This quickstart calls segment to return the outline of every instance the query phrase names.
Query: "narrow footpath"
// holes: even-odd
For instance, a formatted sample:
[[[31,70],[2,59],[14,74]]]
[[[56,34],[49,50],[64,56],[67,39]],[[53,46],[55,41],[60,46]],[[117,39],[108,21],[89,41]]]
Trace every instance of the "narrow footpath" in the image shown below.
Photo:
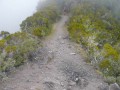
[[[62,18],[53,26],[54,32],[53,31],[52,35],[48,36],[43,43],[44,45],[43,44],[44,47],[39,51],[37,56],[36,57],[37,61],[32,63],[28,63],[20,67],[14,74],[10,75],[8,79],[4,81],[3,85],[2,86],[4,87],[0,87],[0,90],[99,90],[98,86],[99,87],[102,84],[104,84],[103,80],[100,75],[97,74],[93,68],[93,67],[86,63],[78,51],[73,43],[69,40],[68,33],[66,29],[65,24],[68,19],[68,16],[62,16]]]

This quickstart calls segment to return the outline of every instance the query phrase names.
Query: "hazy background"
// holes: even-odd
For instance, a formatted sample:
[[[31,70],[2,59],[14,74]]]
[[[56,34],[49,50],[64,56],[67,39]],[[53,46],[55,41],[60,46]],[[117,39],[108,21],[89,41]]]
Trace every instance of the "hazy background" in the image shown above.
[[[27,17],[31,15],[36,11],[36,7],[39,0],[0,0],[0,31],[4,30],[5,31],[10,31],[8,32],[12,33],[21,29],[20,28],[19,26],[22,21]]]

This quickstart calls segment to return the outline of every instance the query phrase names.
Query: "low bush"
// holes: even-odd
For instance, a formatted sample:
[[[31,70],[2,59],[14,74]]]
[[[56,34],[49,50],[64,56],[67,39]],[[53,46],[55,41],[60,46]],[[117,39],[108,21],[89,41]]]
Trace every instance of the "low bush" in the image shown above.
[[[77,3],[77,5],[72,8],[70,13],[72,14],[68,23],[68,29],[69,35],[71,39],[72,40],[82,45],[88,56],[89,60],[90,63],[94,65],[97,69],[101,71],[106,78],[107,76],[108,82],[112,83],[116,82],[118,83],[120,82],[116,79],[119,77],[120,77],[120,48],[119,50],[120,44],[119,45],[120,35],[120,29],[119,31],[120,26],[120,22],[119,18],[115,16],[114,11],[106,6],[106,4],[102,4],[100,0],[99,5],[98,2],[94,2],[84,1],[83,2]],[[111,6],[110,6],[111,8],[113,7]],[[106,2],[108,2],[107,0]]]

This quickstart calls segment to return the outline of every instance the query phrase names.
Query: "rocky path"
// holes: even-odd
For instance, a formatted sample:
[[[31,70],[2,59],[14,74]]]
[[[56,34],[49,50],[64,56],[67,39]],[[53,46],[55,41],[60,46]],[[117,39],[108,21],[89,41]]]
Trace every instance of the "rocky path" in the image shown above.
[[[0,90],[99,90],[99,86],[104,83],[99,75],[97,75],[93,68],[89,65],[85,63],[81,56],[77,51],[73,43],[69,41],[68,34],[68,33],[65,27],[65,23],[68,19],[68,17],[66,16],[62,16],[62,19],[54,25],[54,31],[52,35],[46,38],[46,39],[44,42],[44,46],[42,49],[38,50],[38,55],[34,58],[39,61],[37,61],[33,63],[29,63],[22,66],[12,75],[10,75],[8,79],[4,81],[3,85],[2,86],[4,87],[0,87]]]

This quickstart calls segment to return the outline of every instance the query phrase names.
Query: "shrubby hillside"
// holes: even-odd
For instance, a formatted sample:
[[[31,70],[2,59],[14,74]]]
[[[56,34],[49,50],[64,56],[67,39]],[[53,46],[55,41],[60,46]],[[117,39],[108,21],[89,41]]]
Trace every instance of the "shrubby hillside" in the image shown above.
[[[3,77],[9,72],[13,69],[21,65],[30,60],[34,60],[35,59],[31,59],[36,51],[37,49],[41,47],[41,39],[50,34],[52,30],[52,25],[59,19],[61,14],[67,15],[71,16],[67,24],[67,26],[69,34],[70,39],[75,42],[81,45],[82,45],[82,47],[86,52],[88,59],[87,57],[87,62],[91,63],[105,78],[106,82],[110,83],[114,83],[117,82],[120,86],[120,32],[120,5],[119,7],[120,0],[46,0],[46,2],[42,4],[43,5],[39,4],[38,3],[37,12],[23,21],[20,26],[22,31],[11,34],[8,32],[3,31],[2,30],[1,35],[4,39],[0,40],[0,76]]]
[[[43,37],[47,35],[51,32],[52,26],[53,23],[56,22],[57,18],[59,17],[56,6],[49,6],[42,9],[43,10],[38,10],[37,12],[33,14],[34,15],[27,18],[27,19],[23,21],[21,25],[20,25],[23,32],[26,32],[34,35],[39,37]]]
[[[91,63],[91,64],[95,66],[95,68],[102,72],[103,76],[105,77],[107,82],[112,83],[116,82],[120,84],[120,48],[119,50],[120,42],[120,15],[119,17],[120,12],[120,8],[118,4],[120,1],[118,0],[95,0],[83,0],[85,1],[79,0],[79,4],[77,0],[77,4],[73,7],[72,7],[70,12],[71,16],[69,21],[68,24],[68,29],[71,40],[72,40],[78,43],[79,44],[81,44],[84,49],[85,50],[88,57],[87,61]]]
[[[10,32],[3,31],[1,32],[1,36],[4,38],[0,40],[0,78],[2,78],[6,76],[10,71],[19,66],[31,60],[35,60],[34,58],[34,54],[38,48],[40,48],[42,46],[41,41],[42,38],[50,34],[51,33],[53,22],[54,24],[59,17],[57,5],[57,3],[53,3],[44,5],[46,7],[38,8],[37,7],[37,12],[35,13],[31,16],[27,18],[22,22],[20,26],[21,26],[21,31],[17,32],[13,34],[8,33]],[[39,4],[38,5],[39,7]],[[55,5],[52,5],[53,4]]]

